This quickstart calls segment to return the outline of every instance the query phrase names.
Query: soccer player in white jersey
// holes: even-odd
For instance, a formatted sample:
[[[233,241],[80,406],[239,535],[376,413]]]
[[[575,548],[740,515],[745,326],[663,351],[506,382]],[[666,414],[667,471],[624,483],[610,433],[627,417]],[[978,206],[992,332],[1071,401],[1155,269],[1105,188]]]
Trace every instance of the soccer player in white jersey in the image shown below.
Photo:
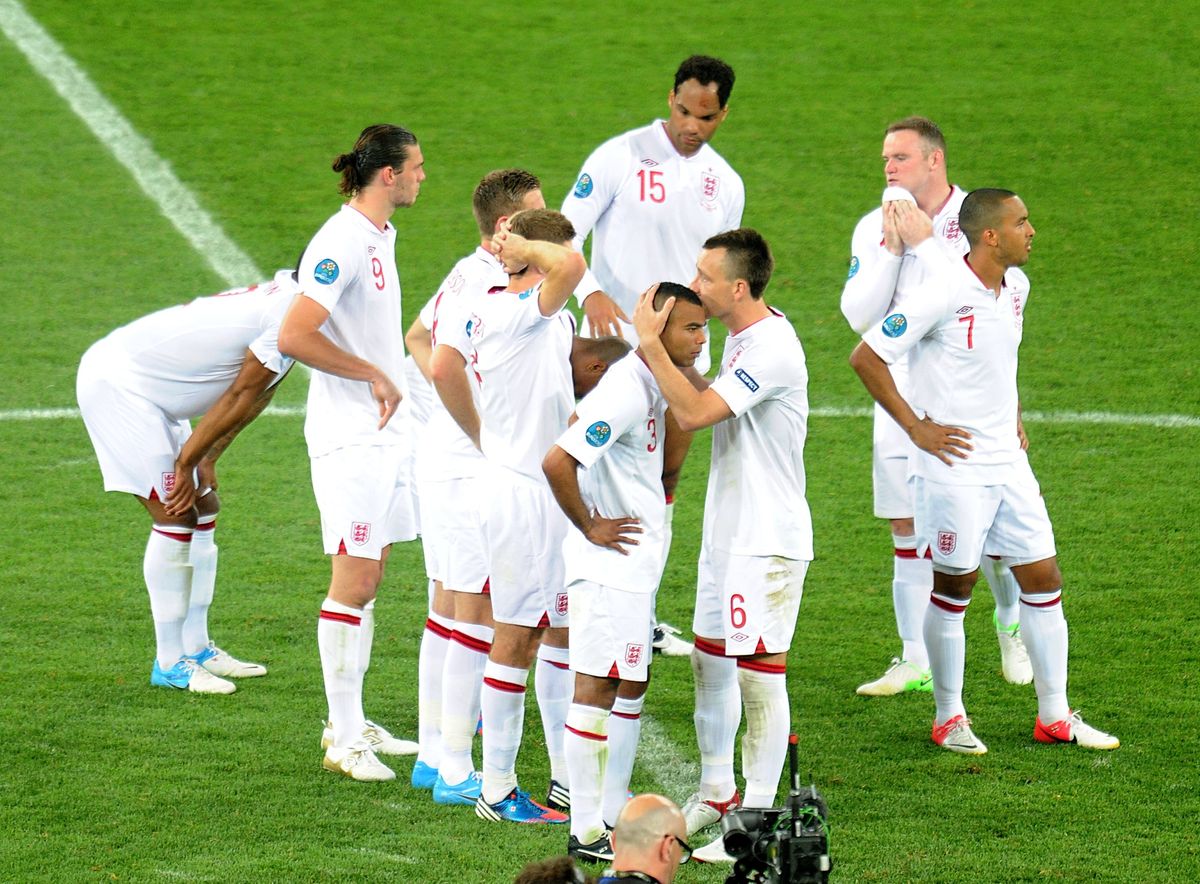
[[[694,623],[695,720],[701,757],[701,788],[684,807],[690,834],[719,820],[733,803],[751,807],[773,807],[790,731],[785,662],[795,628],[807,567],[813,556],[811,517],[805,495],[803,452],[808,418],[807,373],[803,349],[789,320],[762,299],[774,265],[767,242],[754,230],[743,228],[714,236],[704,243],[693,284],[708,312],[729,330],[718,375],[710,387],[700,392],[671,361],[657,336],[664,326],[665,311],[656,311],[647,292],[633,315],[643,352],[679,425],[686,431],[713,426],[712,458],[706,499]],[[739,724],[739,692],[746,711],[747,730],[742,744],[746,791],[741,803],[733,772],[733,744]],[[704,861],[729,861],[718,839],[696,853]]]
[[[995,555],[1007,563],[1020,586],[1020,621],[1033,669],[1039,707],[1032,736],[1043,743],[1072,742],[1095,749],[1115,749],[1120,741],[1084,723],[1066,701],[1068,636],[1061,604],[1062,585],[1051,522],[1027,457],[1017,384],[1017,358],[1030,284],[1020,267],[1027,262],[1035,232],[1023,201],[1009,190],[985,189],[971,192],[963,202],[958,221],[971,245],[968,255],[947,260],[943,271],[897,301],[891,314],[865,334],[850,360],[868,390],[921,451],[914,457],[914,495],[918,551],[932,550],[933,589],[924,619],[924,639],[929,652],[936,708],[931,737],[940,747],[966,754],[982,755],[988,750],[973,732],[962,699],[965,646],[963,620],[983,555]],[[887,365],[910,353],[909,394],[901,394]]]
[[[280,350],[315,369],[310,382],[305,430],[325,552],[331,557],[332,580],[319,614],[317,634],[330,722],[322,735],[323,768],[362,781],[390,780],[395,775],[375,754],[414,754],[417,744],[396,738],[364,717],[362,697],[363,680],[369,664],[374,628],[374,603],[391,543],[416,537],[407,470],[409,419],[403,399],[404,369],[400,285],[395,262],[396,231],[389,220],[397,208],[413,205],[425,176],[421,149],[413,133],[393,125],[375,125],[364,129],[351,152],[339,155],[332,167],[341,174],[340,191],[350,198],[307,245],[299,266],[300,291],[280,330]]]
[[[414,321],[406,337],[410,351],[438,388],[448,390],[447,401],[462,404],[465,422],[476,428],[471,436],[464,432],[437,395],[419,445],[418,473],[423,504],[423,542],[427,573],[434,587],[419,657],[419,753],[411,776],[414,787],[431,789],[436,803],[474,805],[482,782],[472,763],[471,748],[478,720],[482,677],[493,634],[490,598],[487,591],[488,559],[477,484],[484,458],[478,447],[478,384],[467,363],[472,354],[466,306],[493,288],[508,286],[508,274],[489,249],[492,237],[510,216],[524,209],[546,207],[537,176],[522,169],[505,169],[487,173],[474,190],[472,203],[481,239],[474,252],[459,261]]]
[[[575,225],[577,248],[592,234],[591,267],[578,289],[586,321],[585,335],[623,335],[636,342],[629,318],[640,293],[659,280],[692,279],[697,251],[708,237],[740,226],[746,196],[740,175],[708,144],[728,114],[728,103],[735,81],[734,69],[719,59],[698,54],[683,61],[677,69],[668,99],[668,116],[606,141],[587,158],[573,189],[565,199],[561,210]],[[656,627],[655,648],[669,655],[687,655],[692,647],[674,635],[679,631],[664,623]],[[673,513],[673,493],[678,476],[667,476],[664,483],[668,502],[668,531]],[[708,343],[695,367],[702,376],[711,366]]]
[[[854,230],[849,274],[841,297],[841,309],[853,329],[860,335],[883,320],[902,293],[918,287],[927,280],[945,253],[964,255],[969,246],[959,227],[958,214],[965,192],[948,181],[945,139],[938,125],[924,117],[909,117],[887,126],[882,152],[886,185],[882,205],[862,218]],[[917,556],[911,490],[908,480],[910,456],[916,455],[911,442],[879,405],[874,416],[873,453],[874,515],[890,521],[894,547],[892,596],[901,649],[882,676],[857,687],[858,695],[886,696],[932,689],[921,626],[933,577],[929,559]],[[988,558],[982,564],[995,599],[994,621],[1001,650],[1003,676],[1012,683],[1028,684],[1034,676],[1019,631],[1016,580],[1000,561]],[[934,234],[915,248],[907,246],[897,230],[898,216],[910,221],[923,234],[926,227]],[[904,357],[890,367],[899,389],[908,393],[908,361]]]
[[[570,663],[574,678],[574,697],[566,722],[566,746],[572,797],[568,854],[584,861],[610,861],[613,857],[606,819],[615,822],[626,799],[636,746],[636,734],[622,746],[609,746],[610,714],[637,719],[647,685],[655,593],[666,561],[666,510],[662,492],[665,453],[672,443],[664,436],[666,403],[640,351],[617,362],[578,405],[572,423],[546,455],[542,465],[557,502],[572,523],[564,548],[570,617]],[[677,283],[660,283],[655,300],[660,308],[669,296],[676,300],[662,334],[663,345],[673,365],[692,367],[705,341],[706,313],[696,293]],[[614,709],[620,689],[621,708]]]
[[[152,528],[142,564],[156,633],[156,654],[150,684],[204,693],[232,693],[236,686],[226,679],[266,675],[265,666],[236,660],[209,640],[208,615],[214,594],[218,556],[214,538],[219,505],[215,463],[230,442],[266,405],[293,362],[278,351],[278,328],[296,290],[291,270],[281,270],[272,281],[203,298],[145,316],[114,331],[90,347],[81,360],[77,381],[77,399],[100,463],[106,490],[132,493],[150,514]],[[193,431],[188,420],[204,415]]]
[[[573,405],[570,363],[574,321],[562,309],[587,265],[581,254],[568,247],[574,231],[561,214],[543,209],[520,212],[493,237],[493,249],[510,277],[509,285],[476,297],[470,305],[471,367],[480,385],[479,428],[464,424],[467,435],[477,432],[487,464],[481,483],[489,558],[491,598],[495,628],[481,692],[483,724],[483,771],[476,812],[482,819],[534,823],[564,823],[566,814],[535,802],[517,786],[516,757],[523,728],[524,698],[529,669],[548,626],[560,630],[553,642],[566,681],[567,603],[560,548],[567,523],[554,503],[541,469],[541,459],[565,426]],[[555,734],[560,747],[570,688],[537,682],[539,706],[547,733],[553,779],[562,782],[567,774],[555,770]],[[456,417],[462,408],[449,408]]]

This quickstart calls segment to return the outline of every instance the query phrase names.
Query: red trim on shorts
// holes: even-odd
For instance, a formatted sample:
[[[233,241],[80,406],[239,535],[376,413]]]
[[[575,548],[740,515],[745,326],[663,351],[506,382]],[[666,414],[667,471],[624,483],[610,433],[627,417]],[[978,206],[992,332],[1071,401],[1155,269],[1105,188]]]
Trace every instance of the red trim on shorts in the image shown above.
[[[967,608],[967,604],[959,605],[938,597],[931,594],[930,599],[931,604],[948,612],[958,614],[963,614]]]
[[[723,657],[727,656],[723,647],[698,636],[694,638],[693,644],[696,649],[714,656]]]
[[[665,494],[665,503],[668,505],[673,504],[675,499],[674,494]]]
[[[757,643],[754,653],[757,654],[764,654],[768,653],[764,643],[761,637],[760,637]]]
[[[342,623],[353,626],[360,626],[361,622],[361,617],[335,611],[330,611],[322,609],[319,613],[319,619]]]
[[[610,714],[614,716],[629,720],[638,720],[640,717],[640,713],[626,713],[613,710]]]
[[[179,533],[162,530],[156,526],[152,528],[153,532],[173,540],[184,543],[190,543],[192,538],[191,532],[185,533]]]
[[[481,590],[481,594],[490,595],[491,591],[490,582],[490,576],[485,581]]]
[[[777,664],[767,663],[752,659],[738,658],[737,663],[737,667],[763,673],[784,675],[786,673],[786,664]]]
[[[448,640],[451,636],[452,630],[438,623],[431,618],[427,618],[424,628],[437,636]]]
[[[1060,604],[1061,600],[1061,590],[1053,600],[1045,602],[1034,602],[1028,601],[1022,594],[1019,599],[1021,604],[1036,608],[1048,608]]]
[[[607,736],[579,730],[568,725],[564,725],[565,730],[582,738],[599,742],[607,742]]]
[[[490,653],[491,645],[489,642],[481,640],[457,630],[453,630],[450,634],[449,639],[458,643],[468,649],[479,653],[486,654]]]
[[[339,540],[339,546],[337,551],[334,555],[348,555],[346,547],[344,543],[344,539]]]
[[[489,677],[484,677],[483,680],[484,685],[503,692],[524,694],[527,691],[525,686],[512,683]]]
[[[542,614],[541,618],[535,628],[546,628],[550,627],[550,623],[548,615],[548,612],[544,611]]]
[[[194,530],[199,531],[210,531],[215,529],[216,524],[216,520],[215,518],[208,522],[198,522]]]
[[[990,560],[991,559],[994,561],[999,561],[1001,560],[1001,556],[995,555],[989,555],[987,556]]]
[[[161,501],[157,493],[156,488],[152,486],[149,494],[146,498],[150,501]]]
[[[619,671],[616,662],[613,662],[609,671],[606,677],[611,678],[620,678]]]

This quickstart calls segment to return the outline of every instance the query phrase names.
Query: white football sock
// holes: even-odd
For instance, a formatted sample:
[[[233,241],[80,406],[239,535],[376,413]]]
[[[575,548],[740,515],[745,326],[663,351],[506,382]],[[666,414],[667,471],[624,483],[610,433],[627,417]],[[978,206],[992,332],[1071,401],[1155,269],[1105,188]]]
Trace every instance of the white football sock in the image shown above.
[[[935,722],[941,724],[958,715],[966,715],[962,697],[965,662],[965,645],[964,616],[969,602],[931,593],[924,620],[924,638],[930,661],[936,709]]]
[[[193,570],[188,612],[182,630],[184,653],[193,656],[208,646],[210,639],[208,629],[208,613],[214,597],[218,552],[215,542],[215,530],[216,514],[200,517],[193,533],[189,558]]]
[[[551,778],[570,789],[564,744],[564,727],[573,692],[574,677],[569,668],[569,649],[550,646],[543,643],[538,649],[535,676],[535,691],[547,746],[550,764]]]
[[[633,699],[617,697],[608,721],[608,757],[603,780],[602,807],[602,818],[606,825],[615,825],[618,816],[628,799],[629,787],[641,730],[641,714],[645,700],[644,696]],[[574,791],[572,791],[573,801],[572,806],[574,810]]]
[[[741,704],[736,661],[732,658],[702,650],[701,645],[707,642],[696,640],[691,659],[694,678],[696,708],[694,717],[701,760],[700,795],[702,799],[720,802],[727,801],[736,790],[733,765],[734,743],[740,720]]]
[[[1009,631],[1019,623],[1019,602],[1020,590],[1016,580],[1011,571],[1000,559],[986,555],[981,562],[981,569],[991,589],[995,602],[995,621],[998,627]]]
[[[1068,646],[1068,628],[1061,606],[1061,588],[1047,593],[1022,593],[1019,604],[1021,632],[1030,658],[1038,700],[1038,716],[1044,724],[1048,725],[1069,717],[1070,709],[1067,698]]]
[[[607,734],[609,711],[572,702],[566,718],[564,742],[571,787],[570,831],[583,845],[594,841],[604,833],[601,800],[602,787],[608,751]]]
[[[747,728],[741,740],[743,773],[746,784],[742,805],[747,807],[768,808],[773,806],[787,751],[790,726],[790,713],[784,666],[743,659],[738,663],[737,674],[745,710]]]
[[[192,577],[192,568],[189,562],[192,529],[184,526],[168,525],[154,525],[150,534],[143,559],[143,573],[149,596],[156,637],[156,659],[163,672],[171,669],[183,655],[182,629],[187,616]]]
[[[365,725],[362,701],[363,669],[360,664],[364,610],[342,604],[326,598],[321,605],[317,633],[325,690],[329,709],[328,716],[333,728],[333,745],[340,748],[347,748],[361,739]]]
[[[528,670],[505,666],[488,660],[484,669],[481,703],[483,718],[482,759],[482,793],[485,801],[494,804],[504,799],[517,785],[515,763],[522,736]]]
[[[483,675],[494,632],[491,627],[456,621],[446,653],[444,668],[442,702],[442,744],[439,772],[446,784],[455,785],[464,781],[474,770],[471,752],[480,714],[480,694]]]
[[[450,636],[454,627],[454,620],[429,611],[419,650],[418,669],[418,735],[419,749],[417,760],[435,769],[439,768],[441,755],[443,678]]]
[[[928,669],[929,661],[923,634],[923,624],[932,584],[932,563],[930,559],[918,556],[916,549],[917,541],[915,535],[903,536],[893,534],[894,550],[893,573],[893,603],[899,636],[902,642],[902,658],[922,670]]]

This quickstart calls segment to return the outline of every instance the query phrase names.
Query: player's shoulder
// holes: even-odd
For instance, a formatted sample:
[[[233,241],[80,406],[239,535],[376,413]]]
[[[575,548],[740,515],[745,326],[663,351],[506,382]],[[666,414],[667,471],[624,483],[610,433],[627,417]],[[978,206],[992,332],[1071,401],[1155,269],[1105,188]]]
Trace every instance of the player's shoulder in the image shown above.
[[[1011,288],[1014,292],[1027,297],[1031,285],[1030,281],[1026,273],[1020,267],[1009,267],[1005,273],[1004,278],[1005,286]]]
[[[866,233],[870,232],[872,235],[881,234],[883,223],[883,208],[880,204],[859,218],[855,226],[855,234]]]

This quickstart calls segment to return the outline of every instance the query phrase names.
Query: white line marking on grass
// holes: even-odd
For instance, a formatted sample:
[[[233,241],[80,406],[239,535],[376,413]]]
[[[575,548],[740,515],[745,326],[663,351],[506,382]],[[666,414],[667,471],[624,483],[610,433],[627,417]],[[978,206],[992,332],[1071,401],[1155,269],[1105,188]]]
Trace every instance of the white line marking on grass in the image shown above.
[[[262,273],[248,256],[231,240],[174,173],[169,165],[100,92],[87,75],[49,34],[31,17],[17,0],[0,0],[0,27],[8,38],[127,170],[170,222],[229,285],[247,284],[263,279]]]
[[[638,752],[639,758],[645,761],[650,773],[661,786],[666,795],[681,804],[695,791],[699,781],[699,771],[696,765],[683,760],[679,749],[660,724],[651,716],[643,712],[641,719],[642,724]]]

